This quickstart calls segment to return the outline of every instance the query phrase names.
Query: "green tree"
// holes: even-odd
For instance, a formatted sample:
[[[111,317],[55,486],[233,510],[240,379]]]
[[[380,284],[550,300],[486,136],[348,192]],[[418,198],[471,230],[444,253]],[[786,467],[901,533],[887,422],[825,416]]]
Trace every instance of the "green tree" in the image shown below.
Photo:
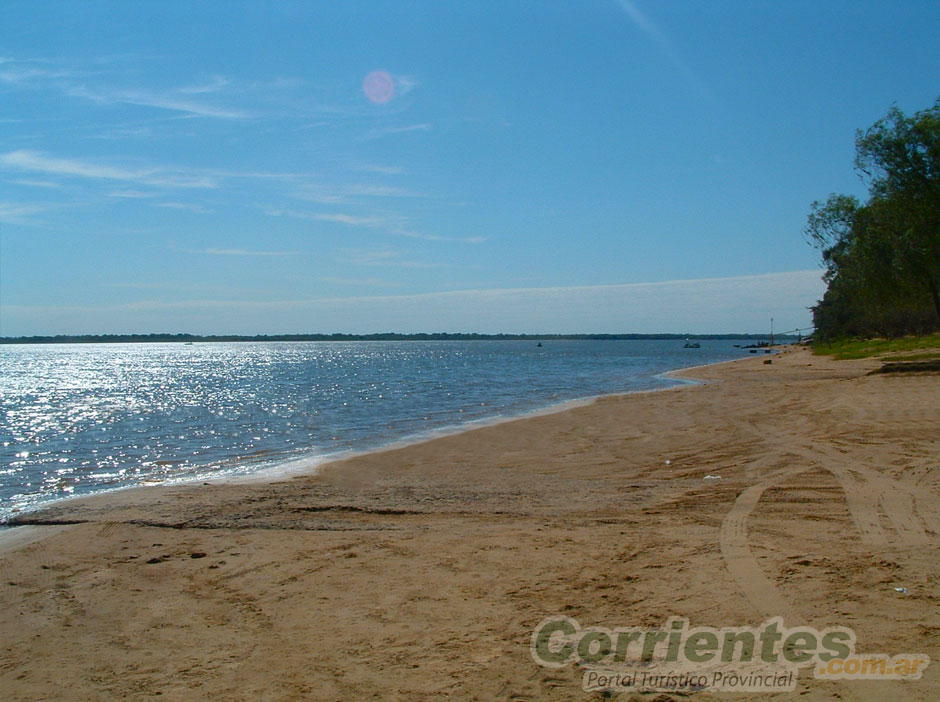
[[[883,218],[876,225],[888,230],[894,239],[895,265],[906,274],[906,282],[930,296],[937,319],[940,324],[940,97],[933,106],[908,118],[896,107],[867,131],[858,135],[856,142],[856,168],[868,179],[872,200],[877,202]]]
[[[940,98],[932,107],[909,117],[893,107],[887,116],[856,136],[856,168],[869,188],[869,199],[864,205],[852,196],[831,195],[825,203],[813,202],[805,231],[812,244],[821,250],[828,291],[813,311],[818,333],[827,337],[841,334],[900,333],[924,330],[925,326],[940,326]]]

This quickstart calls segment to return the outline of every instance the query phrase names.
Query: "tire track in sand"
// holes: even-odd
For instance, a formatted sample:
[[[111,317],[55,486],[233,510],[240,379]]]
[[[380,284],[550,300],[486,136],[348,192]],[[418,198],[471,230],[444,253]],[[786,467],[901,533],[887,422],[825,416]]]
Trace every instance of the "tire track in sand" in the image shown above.
[[[748,600],[764,619],[781,616],[785,624],[795,625],[804,621],[795,608],[790,605],[760,566],[748,544],[747,520],[767,489],[785,480],[809,471],[811,467],[799,467],[780,471],[760,482],[752,485],[741,492],[722,523],[719,538],[721,552],[727,567]],[[902,699],[906,697],[904,688],[893,681],[882,681],[873,690],[870,681],[836,681],[839,694],[834,695],[834,699],[845,698],[862,702],[882,702],[886,699]]]
[[[863,542],[873,546],[884,547],[891,545],[923,545],[932,541],[926,529],[940,534],[940,512],[938,508],[936,495],[893,478],[873,468],[857,463],[850,468],[844,465],[848,457],[837,449],[816,443],[810,446],[801,443],[793,436],[790,449],[807,459],[817,461],[821,457],[829,459],[819,464],[838,480],[843,489],[847,503]],[[881,517],[882,511],[894,529],[890,533],[884,529]]]
[[[752,485],[741,492],[721,524],[719,536],[720,549],[727,567],[748,600],[764,618],[782,616],[785,622],[795,622],[799,620],[795,612],[760,566],[748,544],[747,520],[767,489],[784,480],[806,472],[810,468],[796,468],[781,471],[758,483]]]
[[[938,514],[935,497],[918,493],[916,486],[907,485],[867,466],[857,465],[851,470],[845,467],[846,456],[836,450],[824,448],[818,444],[806,444],[804,439],[780,430],[765,430],[786,442],[786,452],[797,455],[806,462],[803,466],[780,470],[742,490],[722,522],[719,538],[721,551],[727,567],[748,600],[764,618],[781,615],[785,623],[797,624],[803,621],[797,612],[787,601],[761,567],[748,544],[747,520],[757,506],[765,491],[776,484],[820,466],[833,474],[842,486],[847,504],[863,540],[874,546],[886,547],[890,544],[922,544],[931,540],[916,516],[914,506],[916,501],[922,520],[935,532],[933,520]],[[894,681],[842,680],[837,683],[842,696],[862,702],[881,702],[886,699],[914,699],[902,683]],[[895,532],[890,538],[881,523],[879,507],[883,508]],[[863,484],[856,475],[866,478]]]
[[[728,568],[747,598],[760,613],[766,616],[782,615],[785,620],[793,620],[794,611],[759,565],[748,544],[747,519],[757,506],[764,492],[775,484],[818,466],[830,472],[840,483],[849,509],[863,542],[876,547],[886,547],[890,545],[922,545],[931,541],[923,523],[935,530],[933,522],[936,517],[935,501],[917,491],[916,486],[909,486],[868,467],[859,465],[851,469],[844,466],[846,456],[818,444],[807,446],[800,438],[779,430],[768,430],[777,439],[786,441],[787,452],[797,455],[807,463],[803,466],[779,471],[748,487],[740,493],[721,525],[719,541],[722,554]],[[894,530],[889,534],[882,524],[881,513],[883,509]],[[918,511],[924,519],[918,520]]]
[[[737,428],[765,442],[770,438],[775,443],[766,445],[763,458],[751,462],[745,471],[748,478],[759,476],[758,481],[745,488],[739,495],[722,521],[719,533],[719,546],[726,566],[746,598],[764,618],[782,616],[785,622],[800,621],[796,613],[761,567],[749,546],[747,521],[766,490],[785,480],[810,470],[815,462],[810,460],[810,466],[793,466],[780,468],[781,463],[788,463],[786,455],[792,447],[791,434],[760,424],[751,419],[742,419],[735,422]],[[782,453],[773,451],[773,445],[787,447]]]

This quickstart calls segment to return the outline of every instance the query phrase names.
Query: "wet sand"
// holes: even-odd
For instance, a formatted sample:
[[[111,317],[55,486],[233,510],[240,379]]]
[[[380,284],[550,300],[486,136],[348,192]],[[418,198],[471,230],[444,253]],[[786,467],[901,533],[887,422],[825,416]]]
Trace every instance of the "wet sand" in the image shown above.
[[[833,362],[798,348],[765,363],[762,356],[682,372],[706,384],[607,398],[559,413],[521,419],[328,464],[317,474],[267,483],[236,483],[137,489],[63,503],[23,518],[39,526],[10,530],[0,542],[0,685],[4,699],[334,700],[363,699],[569,700],[601,698],[582,691],[580,667],[551,670],[535,665],[528,650],[534,626],[546,616],[562,612],[585,625],[661,627],[672,614],[688,617],[692,625],[752,626],[779,614],[788,625],[849,626],[858,634],[858,652],[927,653],[934,660],[922,680],[902,682],[822,682],[802,674],[795,694],[802,700],[931,700],[940,698],[940,374],[866,375],[879,361]],[[695,693],[691,699],[770,699],[771,695]],[[657,692],[639,699],[690,699]]]

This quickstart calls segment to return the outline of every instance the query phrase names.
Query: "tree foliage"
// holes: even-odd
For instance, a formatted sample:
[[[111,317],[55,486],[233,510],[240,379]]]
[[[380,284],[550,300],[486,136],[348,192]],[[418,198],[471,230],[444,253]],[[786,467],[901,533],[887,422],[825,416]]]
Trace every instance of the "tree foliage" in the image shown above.
[[[828,288],[823,299],[813,309],[817,335],[826,338],[845,335],[859,336],[919,333],[940,327],[940,98],[933,106],[909,117],[895,107],[883,119],[856,135],[856,170],[868,186],[869,198],[864,204],[851,196],[831,194],[826,202],[813,202],[804,233],[821,252]]]

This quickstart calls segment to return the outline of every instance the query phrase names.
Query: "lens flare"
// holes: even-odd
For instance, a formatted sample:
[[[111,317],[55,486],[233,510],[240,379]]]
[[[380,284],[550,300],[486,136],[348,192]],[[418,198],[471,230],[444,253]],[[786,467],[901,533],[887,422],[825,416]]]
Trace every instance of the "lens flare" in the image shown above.
[[[395,83],[393,78],[388,72],[381,70],[375,70],[370,73],[364,78],[363,85],[363,92],[370,101],[377,104],[383,104],[388,102],[394,97],[395,91]]]

